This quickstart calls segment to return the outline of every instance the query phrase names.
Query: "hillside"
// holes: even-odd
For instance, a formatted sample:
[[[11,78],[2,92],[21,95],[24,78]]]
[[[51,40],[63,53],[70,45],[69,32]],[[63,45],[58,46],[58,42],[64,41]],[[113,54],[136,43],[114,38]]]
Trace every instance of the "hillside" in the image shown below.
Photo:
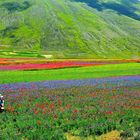
[[[40,53],[49,54],[59,57],[68,58],[84,57],[93,58],[140,58],[140,0],[0,0],[0,50],[32,51],[34,50]]]

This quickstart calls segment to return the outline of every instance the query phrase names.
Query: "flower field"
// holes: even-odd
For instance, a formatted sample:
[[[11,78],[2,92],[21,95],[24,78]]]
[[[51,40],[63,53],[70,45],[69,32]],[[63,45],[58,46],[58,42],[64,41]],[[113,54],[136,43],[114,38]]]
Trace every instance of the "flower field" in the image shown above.
[[[136,140],[140,140],[140,124],[139,126],[140,118],[140,67],[139,63],[128,61],[110,61],[112,62],[104,61],[54,61],[50,61],[30,59],[0,59],[0,94],[4,95],[5,103],[5,111],[0,114],[0,139],[5,140],[73,140],[125,140],[129,139]],[[57,71],[52,69],[57,68]],[[67,67],[74,67],[72,68],[65,68]]]
[[[139,62],[139,60],[110,60],[106,61],[100,60],[95,60],[97,61],[90,59],[88,61],[82,60],[83,61],[79,60],[54,60],[52,61],[44,59],[22,58],[13,59],[11,58],[0,58],[0,71],[7,70],[34,70],[47,69],[51,69],[73,67],[79,67],[90,66],[94,66],[110,64],[116,64],[130,62]]]
[[[76,137],[79,137],[84,139],[89,136],[93,139],[95,138],[98,139],[98,136],[116,130],[120,132],[120,139],[133,138],[139,138],[140,134],[139,132],[140,126],[139,127],[140,99],[140,76],[124,76],[120,77],[106,78],[101,78],[81,80],[63,80],[40,82],[23,83],[11,84],[0,84],[0,92],[4,95],[6,104],[5,107],[7,108],[5,112],[0,115],[0,123],[2,135],[3,139],[49,139],[47,140],[56,139],[66,139],[67,133],[71,134]]]
[[[103,65],[102,63],[86,62],[49,62],[51,63],[36,64],[24,64],[12,65],[8,65],[0,66],[0,70],[33,70],[37,69],[35,70],[46,69],[51,69],[60,68],[71,67],[75,67],[88,66],[92,66]]]

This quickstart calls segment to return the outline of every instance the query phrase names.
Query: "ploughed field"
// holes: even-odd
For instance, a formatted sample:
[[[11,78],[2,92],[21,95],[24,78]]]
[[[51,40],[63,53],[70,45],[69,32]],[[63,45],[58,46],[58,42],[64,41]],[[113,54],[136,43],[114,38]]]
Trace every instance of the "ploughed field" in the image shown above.
[[[85,60],[61,60],[47,61],[43,59],[1,59],[0,71],[0,93],[5,97],[5,112],[0,114],[0,137],[3,139],[28,139],[53,140],[74,139],[78,140],[82,139],[99,140],[115,140],[140,139],[140,124],[139,126],[140,118],[140,66],[139,61],[125,60],[110,60],[106,61],[100,60],[101,61]],[[31,65],[40,65],[38,68],[24,69],[20,67],[19,69],[10,69],[11,67],[18,66]],[[57,67],[57,70],[55,66],[50,69],[46,67],[41,70],[40,64],[52,65],[63,64],[64,67]],[[73,64],[69,68],[67,68],[67,64]],[[7,69],[1,69],[4,65]],[[82,65],[76,65],[77,63]],[[94,64],[100,64],[97,66]]]

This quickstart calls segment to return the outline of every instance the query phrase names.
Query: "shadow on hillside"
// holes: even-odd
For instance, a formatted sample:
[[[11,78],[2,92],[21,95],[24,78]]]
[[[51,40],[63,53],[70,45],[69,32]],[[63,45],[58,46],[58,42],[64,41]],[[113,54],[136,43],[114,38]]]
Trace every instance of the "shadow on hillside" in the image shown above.
[[[13,12],[18,11],[22,11],[27,9],[31,6],[29,2],[27,1],[22,2],[24,3],[12,2],[6,2],[1,5],[3,7],[8,10],[8,11],[12,13]]]
[[[133,6],[132,3],[138,4],[139,3],[140,5],[140,2],[137,0],[122,0],[122,4],[111,2],[101,3],[97,0],[76,0],[74,1],[86,3],[89,6],[98,10],[98,11],[102,11],[106,9],[114,10],[115,11],[119,14],[127,16],[136,20],[139,20],[140,22],[140,15],[139,15],[135,13],[138,9]]]

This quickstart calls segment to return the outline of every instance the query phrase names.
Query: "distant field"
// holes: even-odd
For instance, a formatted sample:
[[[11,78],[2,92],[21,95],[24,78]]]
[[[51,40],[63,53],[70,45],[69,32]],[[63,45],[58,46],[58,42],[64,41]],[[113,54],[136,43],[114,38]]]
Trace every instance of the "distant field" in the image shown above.
[[[139,75],[140,73],[140,63],[126,63],[122,64],[114,64],[90,67],[74,68],[57,69],[49,70],[41,70],[35,71],[37,70],[27,71],[0,71],[0,83],[8,83],[25,82],[41,81],[50,80],[62,80],[67,79],[65,80],[74,79],[81,79],[88,78],[107,77],[114,76],[133,75]]]
[[[35,58],[0,58],[0,71],[17,70],[35,70],[52,69],[66,68],[77,67],[94,66],[104,65],[111,64],[117,64],[135,62],[140,62],[140,60],[134,60],[128,59],[128,60],[110,59],[77,59],[53,59]]]

